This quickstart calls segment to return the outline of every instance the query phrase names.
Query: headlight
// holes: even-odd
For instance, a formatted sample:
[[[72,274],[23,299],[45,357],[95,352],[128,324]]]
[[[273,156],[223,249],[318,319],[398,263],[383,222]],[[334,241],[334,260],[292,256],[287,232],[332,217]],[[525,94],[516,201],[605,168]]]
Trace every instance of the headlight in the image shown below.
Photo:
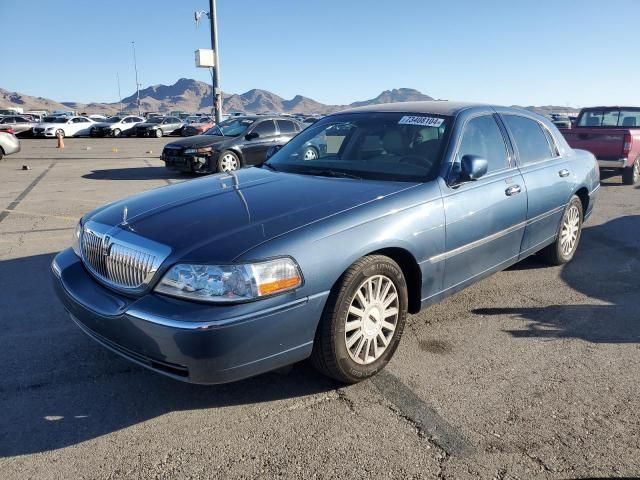
[[[183,152],[186,154],[201,154],[208,153],[212,152],[213,148],[214,147],[209,147],[195,148],[187,149]]]
[[[177,264],[168,271],[156,287],[155,292],[178,297],[209,302],[229,302],[246,301],[281,293],[297,288],[302,284],[302,277],[298,266],[293,259],[285,257],[266,261],[247,264],[225,265],[207,265]]]
[[[75,228],[72,241],[72,247],[75,253],[80,257],[81,257],[81,252],[80,243],[82,232],[82,225],[79,221]]]

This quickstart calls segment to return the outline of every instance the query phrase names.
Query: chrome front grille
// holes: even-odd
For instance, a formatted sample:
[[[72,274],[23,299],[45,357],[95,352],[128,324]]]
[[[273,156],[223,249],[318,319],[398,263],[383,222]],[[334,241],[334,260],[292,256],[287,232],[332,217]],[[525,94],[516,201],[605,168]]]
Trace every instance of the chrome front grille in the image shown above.
[[[122,289],[133,290],[143,288],[150,282],[161,263],[168,255],[170,251],[166,246],[155,243],[124,230],[93,223],[84,227],[81,239],[82,254],[84,263],[93,274],[109,284]]]

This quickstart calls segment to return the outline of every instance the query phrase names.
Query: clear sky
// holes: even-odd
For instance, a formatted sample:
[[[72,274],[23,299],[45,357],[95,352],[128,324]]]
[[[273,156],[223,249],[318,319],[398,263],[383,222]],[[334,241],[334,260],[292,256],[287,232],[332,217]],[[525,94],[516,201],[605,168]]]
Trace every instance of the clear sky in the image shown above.
[[[299,93],[325,103],[340,104],[376,97],[382,90],[403,87],[415,88],[436,98],[528,105],[640,104],[640,61],[637,50],[640,15],[640,0],[393,0],[218,0],[221,81],[224,92],[241,93],[253,88],[267,89],[288,99]],[[131,40],[136,42],[140,82],[145,86],[158,83],[171,84],[182,77],[211,81],[208,71],[194,68],[194,49],[211,47],[207,20],[196,30],[193,18],[194,10],[208,10],[208,0],[0,0],[0,17],[2,25],[0,87],[60,101],[118,101],[116,74],[120,75],[122,97],[135,92]]]

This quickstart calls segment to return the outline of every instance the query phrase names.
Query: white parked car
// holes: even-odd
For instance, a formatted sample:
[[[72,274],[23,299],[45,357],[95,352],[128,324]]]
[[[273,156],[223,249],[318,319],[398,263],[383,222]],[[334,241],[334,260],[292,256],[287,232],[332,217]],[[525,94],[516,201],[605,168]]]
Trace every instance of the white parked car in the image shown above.
[[[60,133],[63,137],[84,136],[89,136],[91,127],[97,123],[87,117],[75,116],[70,117],[57,117],[48,122],[39,124],[33,128],[33,133],[35,137],[55,137]]]
[[[130,135],[135,134],[135,127],[145,121],[143,118],[135,116],[125,116],[127,117],[114,116],[100,122],[95,123],[91,128],[90,133],[91,136],[101,137],[106,136],[120,137],[122,135]]]

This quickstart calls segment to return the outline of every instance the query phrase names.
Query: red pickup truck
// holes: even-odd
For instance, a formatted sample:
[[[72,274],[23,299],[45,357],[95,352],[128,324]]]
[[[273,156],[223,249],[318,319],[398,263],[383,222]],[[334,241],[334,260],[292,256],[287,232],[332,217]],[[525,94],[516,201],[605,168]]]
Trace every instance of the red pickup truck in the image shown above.
[[[574,128],[560,130],[571,147],[575,149],[582,149],[591,152],[597,159],[601,169],[614,169],[621,172],[624,184],[632,185],[640,180],[640,107],[617,107],[594,107],[582,109],[577,118]]]

